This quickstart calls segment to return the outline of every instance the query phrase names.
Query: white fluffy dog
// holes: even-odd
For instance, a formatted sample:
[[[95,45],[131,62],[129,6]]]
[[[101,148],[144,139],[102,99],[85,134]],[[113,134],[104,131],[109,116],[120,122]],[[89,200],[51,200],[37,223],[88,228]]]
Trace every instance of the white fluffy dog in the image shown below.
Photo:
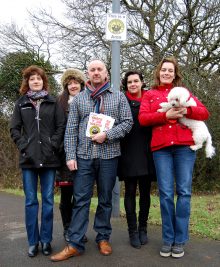
[[[206,157],[208,158],[212,158],[215,154],[215,149],[212,145],[212,138],[206,125],[203,121],[196,120],[187,118],[185,116],[183,117],[178,119],[180,123],[184,124],[185,125],[192,130],[193,135],[193,139],[195,143],[195,145],[190,146],[191,149],[196,151],[197,150],[201,148],[202,148],[204,142],[206,142],[205,150],[206,152]],[[183,87],[174,87],[170,92],[168,95],[168,102],[164,102],[160,104],[161,108],[157,110],[159,111],[157,112],[165,112],[171,108],[176,107],[186,107],[195,106],[197,105],[195,101],[190,95],[189,91]]]

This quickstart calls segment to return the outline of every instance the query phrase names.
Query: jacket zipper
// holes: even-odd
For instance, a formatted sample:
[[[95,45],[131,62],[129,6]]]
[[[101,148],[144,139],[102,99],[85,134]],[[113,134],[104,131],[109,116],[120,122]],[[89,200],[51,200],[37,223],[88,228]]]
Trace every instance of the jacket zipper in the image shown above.
[[[38,133],[40,133],[40,120],[41,120],[39,116],[40,110],[41,101],[37,101],[36,110],[36,115],[35,119],[37,120],[37,125]]]

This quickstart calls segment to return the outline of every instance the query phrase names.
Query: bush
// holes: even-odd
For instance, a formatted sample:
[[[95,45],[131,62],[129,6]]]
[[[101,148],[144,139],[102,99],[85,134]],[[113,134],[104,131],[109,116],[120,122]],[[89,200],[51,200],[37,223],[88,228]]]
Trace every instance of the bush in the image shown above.
[[[18,167],[18,160],[19,162],[17,149],[15,145],[12,141],[10,137],[9,130],[9,123],[8,118],[6,118],[2,115],[0,115],[0,123],[1,127],[0,132],[0,179],[0,185],[6,188],[21,188],[22,184],[21,178],[20,175],[20,171]]]
[[[219,88],[215,85],[218,85],[220,81],[220,78],[218,74],[211,75],[207,73],[196,71],[185,70],[183,73],[185,74],[184,78],[184,82],[186,85],[201,102],[206,106],[210,113],[210,118],[206,123],[212,136],[213,141],[213,145],[216,149],[216,155],[211,159],[205,158],[205,154],[204,147],[197,151],[197,158],[194,170],[193,186],[194,190],[203,191],[219,191],[220,189],[220,129],[219,117],[220,111],[220,101]]]

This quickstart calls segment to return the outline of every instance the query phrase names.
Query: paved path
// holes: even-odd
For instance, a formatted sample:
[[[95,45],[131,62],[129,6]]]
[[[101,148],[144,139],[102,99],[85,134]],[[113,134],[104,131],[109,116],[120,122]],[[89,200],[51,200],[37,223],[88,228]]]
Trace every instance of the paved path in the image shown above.
[[[138,250],[131,247],[128,242],[127,228],[124,219],[112,219],[113,231],[111,241],[113,248],[113,255],[105,257],[99,254],[97,247],[94,241],[95,237],[95,233],[92,229],[93,218],[92,214],[87,235],[90,241],[86,244],[86,250],[85,254],[79,257],[73,258],[63,262],[53,263],[46,257],[39,253],[37,257],[31,259],[27,255],[27,250],[28,246],[26,236],[23,211],[24,211],[24,198],[10,194],[0,192],[0,267],[13,267],[58,266],[85,267],[147,267],[159,267],[163,266],[176,267],[215,267],[220,266],[220,241],[215,241],[193,237],[187,245],[184,257],[180,259],[168,258],[163,258],[159,256],[159,251],[161,243],[161,231],[160,227],[153,226],[149,226],[149,243]],[[62,234],[62,228],[58,205],[55,206],[54,227],[54,239],[52,243],[53,251],[56,252],[60,251],[65,245]]]

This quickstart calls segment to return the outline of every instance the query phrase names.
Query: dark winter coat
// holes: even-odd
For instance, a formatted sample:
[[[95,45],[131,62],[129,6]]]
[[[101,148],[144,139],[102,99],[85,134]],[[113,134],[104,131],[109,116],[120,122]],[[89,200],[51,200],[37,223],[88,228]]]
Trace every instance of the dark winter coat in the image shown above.
[[[45,97],[40,105],[39,115],[39,119],[37,119],[36,109],[27,96],[25,95],[17,99],[11,121],[10,130],[11,136],[20,151],[20,156],[19,163],[21,168],[40,168],[45,167],[52,168],[60,166],[60,161],[58,153],[64,135],[65,127],[65,116],[63,111],[53,96],[48,95]]]
[[[61,166],[57,169],[56,176],[56,181],[60,187],[61,186],[63,185],[60,183],[67,182],[68,184],[73,182],[73,178],[74,178],[76,172],[74,171],[70,171],[67,166],[66,163],[66,155],[64,149],[64,144],[63,140],[60,148],[59,155]],[[67,110],[65,115],[66,119],[66,125],[68,117],[68,112]]]
[[[123,180],[130,177],[137,177],[149,175],[151,180],[155,180],[155,170],[152,157],[152,154],[150,150],[151,132],[151,127],[141,127],[138,121],[138,115],[141,102],[127,99],[131,108],[132,116],[133,116],[134,124],[131,131],[121,140],[121,155],[119,159],[118,168],[118,172],[119,180]]]

